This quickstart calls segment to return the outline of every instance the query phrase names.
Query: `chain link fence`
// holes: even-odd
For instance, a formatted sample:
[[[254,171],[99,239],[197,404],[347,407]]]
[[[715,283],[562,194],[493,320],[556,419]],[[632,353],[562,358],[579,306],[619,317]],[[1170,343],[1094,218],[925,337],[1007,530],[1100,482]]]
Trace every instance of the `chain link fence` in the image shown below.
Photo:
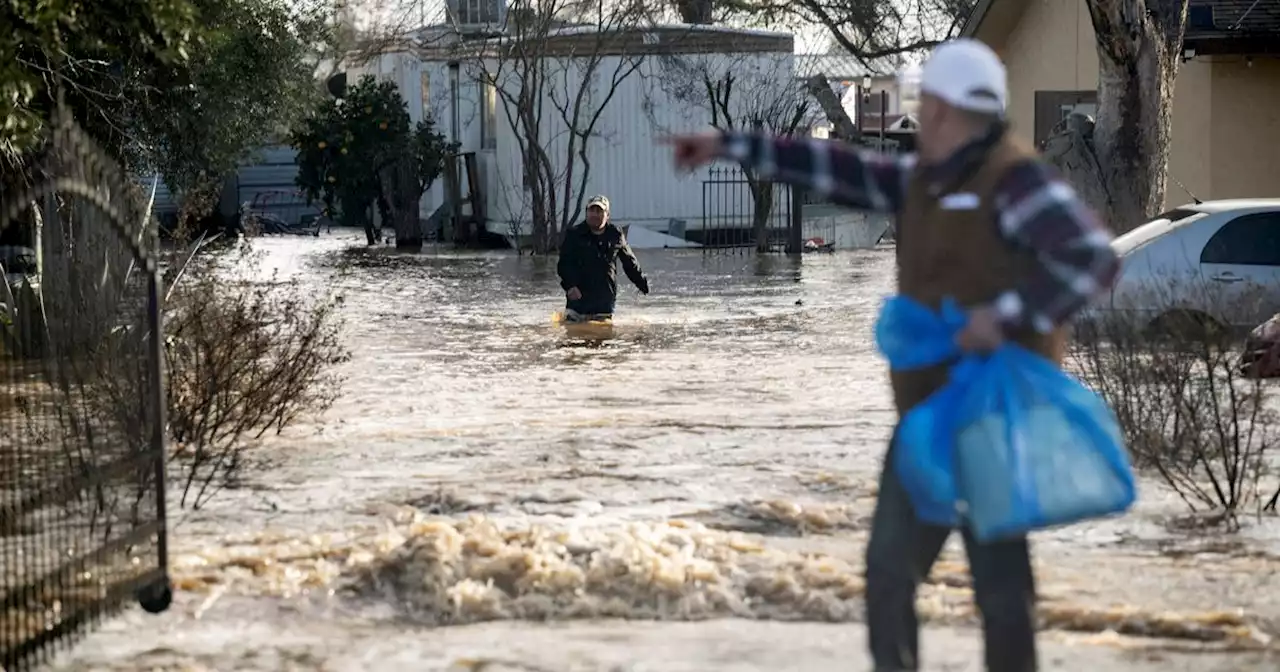
[[[70,120],[62,119],[50,132],[46,151],[27,169],[32,179],[25,187],[0,193],[0,230],[20,226],[32,259],[20,269],[6,269],[0,295],[0,669],[28,670],[46,661],[59,644],[69,642],[103,616],[137,599],[147,611],[162,612],[172,601],[166,550],[164,398],[160,293],[155,221],[136,184]]]

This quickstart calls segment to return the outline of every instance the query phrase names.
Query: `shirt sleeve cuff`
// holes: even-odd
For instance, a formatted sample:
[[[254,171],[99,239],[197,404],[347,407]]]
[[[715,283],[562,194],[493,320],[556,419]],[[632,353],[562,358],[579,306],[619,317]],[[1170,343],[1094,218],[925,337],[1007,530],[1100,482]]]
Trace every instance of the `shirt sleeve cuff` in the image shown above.
[[[1019,293],[1015,291],[1008,291],[997,297],[993,305],[997,318],[1007,333],[1020,329],[1025,323],[1025,305]]]
[[[998,318],[1006,333],[1022,329],[1029,325],[1037,332],[1043,334],[1050,333],[1055,327],[1053,322],[1041,315],[1030,315],[1026,309],[1026,305],[1020,293],[1012,290],[1000,295],[993,304]]]

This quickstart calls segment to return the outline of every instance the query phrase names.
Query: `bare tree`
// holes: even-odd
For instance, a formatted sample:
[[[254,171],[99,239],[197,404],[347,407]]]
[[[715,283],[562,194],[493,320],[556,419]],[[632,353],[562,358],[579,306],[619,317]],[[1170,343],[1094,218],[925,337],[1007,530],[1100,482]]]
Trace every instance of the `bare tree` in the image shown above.
[[[1096,121],[1077,114],[1061,123],[1045,148],[1046,156],[1062,170],[1090,204],[1105,215],[1117,234],[1138,226],[1164,207],[1174,87],[1180,61],[1180,49],[1187,22],[1187,0],[1086,0],[1095,33],[1099,60],[1098,113]]]
[[[1158,476],[1195,513],[1208,513],[1211,519],[1235,525],[1240,514],[1270,508],[1280,496],[1271,466],[1278,443],[1274,390],[1262,376],[1273,375],[1271,345],[1243,348],[1218,317],[1184,309],[1185,304],[1213,306],[1221,318],[1233,314],[1255,314],[1266,306],[1270,288],[1260,285],[1227,293],[1213,282],[1155,280],[1130,291],[1120,305],[1143,305],[1144,311],[1108,310],[1077,325],[1070,361],[1077,373],[1103,397],[1116,416],[1135,465]]]
[[[1090,204],[1106,215],[1116,232],[1128,231],[1162,209],[1165,195],[1173,93],[1186,23],[1188,0],[1085,0],[1092,20],[1099,59],[1098,114],[1096,120],[1077,115],[1062,122],[1044,149],[1047,157],[1063,171]],[[825,26],[839,45],[864,62],[885,56],[923,50],[958,34],[976,3],[969,0],[705,0],[730,12],[773,24],[797,20]]]
[[[748,22],[772,28],[786,28],[790,24],[805,23],[794,9],[782,4],[743,2],[739,0],[668,0],[667,4],[677,15],[681,22],[694,25],[708,25],[720,23],[741,24],[745,18]],[[804,83],[809,93],[818,104],[834,128],[834,137],[856,142],[860,135],[859,130],[843,106],[826,74],[821,71],[808,77]]]
[[[804,83],[807,91],[813,97],[828,120],[833,126],[833,137],[849,141],[858,141],[861,137],[861,130],[849,115],[825,73],[820,72],[807,78]]]
[[[662,95],[668,103],[687,109],[689,117],[704,116],[712,127],[726,131],[756,131],[779,135],[791,135],[817,121],[819,117],[806,83],[795,78],[791,57],[763,58],[758,54],[692,54],[661,57],[654,78],[654,93]],[[767,251],[769,242],[767,228],[775,207],[776,184],[762,179],[744,163],[741,168],[752,199],[752,227],[757,250]],[[648,101],[646,106],[652,125],[662,126],[653,111],[661,106]]]
[[[977,0],[687,0],[679,5],[683,15],[685,3],[700,11],[723,16],[730,20],[748,20],[758,24],[775,27],[823,26],[829,34],[834,47],[851,55],[872,71],[884,69],[884,59],[921,52],[958,35]],[[806,82],[807,88],[833,125],[835,137],[855,141],[860,138],[860,130],[844,110],[824,73],[817,73]]]
[[[591,168],[591,152],[603,134],[600,123],[606,109],[624,82],[640,68],[645,56],[645,36],[639,28],[647,21],[646,6],[638,0],[624,0],[612,3],[565,0],[514,0],[509,6],[505,34],[470,52],[473,75],[482,85],[492,87],[521,156],[521,178],[524,195],[520,210],[528,209],[532,226],[532,251],[536,254],[554,251],[562,231],[573,224],[582,209]]]
[[[745,17],[769,25],[820,25],[826,28],[839,46],[868,66],[876,59],[929,49],[944,40],[957,35],[975,5],[975,0],[704,0],[724,8],[730,16]]]

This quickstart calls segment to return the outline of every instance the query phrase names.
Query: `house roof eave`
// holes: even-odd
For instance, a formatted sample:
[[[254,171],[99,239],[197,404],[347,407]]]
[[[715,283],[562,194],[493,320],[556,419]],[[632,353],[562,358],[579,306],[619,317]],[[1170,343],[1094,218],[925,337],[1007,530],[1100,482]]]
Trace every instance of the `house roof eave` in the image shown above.
[[[1189,33],[1184,37],[1183,50],[1193,50],[1197,55],[1210,56],[1274,55],[1280,54],[1280,33],[1233,34],[1224,32],[1203,32],[1199,33]]]
[[[979,0],[962,27],[961,32],[961,37],[972,38],[976,36],[977,32],[986,18],[992,6],[996,0]]]
[[[961,28],[961,36],[982,41],[993,48],[999,49],[1017,29],[1030,4],[1029,0],[979,0]]]

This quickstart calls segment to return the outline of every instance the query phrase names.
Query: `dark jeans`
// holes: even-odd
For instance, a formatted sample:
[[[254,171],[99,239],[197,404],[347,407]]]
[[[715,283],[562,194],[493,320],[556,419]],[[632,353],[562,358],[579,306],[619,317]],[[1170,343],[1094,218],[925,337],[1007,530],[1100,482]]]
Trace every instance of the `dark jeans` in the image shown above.
[[[893,469],[892,447],[885,459],[866,557],[866,601],[870,646],[876,672],[899,672],[919,669],[918,626],[915,604],[917,586],[925,579],[952,530],[923,523],[917,519],[906,492]],[[1034,672],[1037,667],[1035,645],[1035,593],[1027,540],[1019,538],[983,544],[975,541],[966,529],[962,532],[972,574],[975,600],[983,621],[986,669],[990,672]]]
[[[607,297],[602,298],[597,296],[585,296],[581,299],[575,300],[566,300],[566,309],[575,311],[580,314],[585,315],[608,315],[614,312],[616,302],[613,298]]]

